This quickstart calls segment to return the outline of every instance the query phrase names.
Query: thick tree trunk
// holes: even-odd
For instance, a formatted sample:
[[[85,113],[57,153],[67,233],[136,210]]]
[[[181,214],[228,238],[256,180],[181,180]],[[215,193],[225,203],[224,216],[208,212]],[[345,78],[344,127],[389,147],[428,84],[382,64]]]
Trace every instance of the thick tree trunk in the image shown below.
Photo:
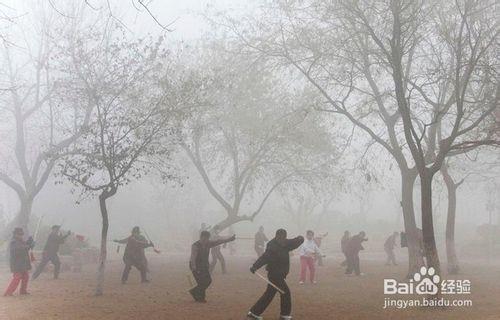
[[[97,283],[95,293],[96,296],[100,296],[103,295],[104,275],[105,271],[105,267],[107,255],[107,236],[109,224],[108,215],[106,204],[106,201],[109,196],[105,190],[99,197],[99,202],[102,221],[101,243],[100,250],[100,256],[98,269],[97,274]]]
[[[446,187],[447,187],[448,199],[447,219],[446,226],[446,243],[447,265],[447,269],[449,274],[458,274],[460,270],[459,264],[456,252],[455,241],[455,231],[456,209],[457,198],[456,197],[457,189],[459,184],[456,184],[453,179],[449,173],[446,165],[442,166],[441,171]]]
[[[402,182],[402,202],[401,202],[403,214],[405,231],[407,238],[409,262],[407,277],[411,278],[424,264],[422,255],[420,242],[416,225],[413,201],[413,196],[414,184],[416,179],[417,173],[415,169],[401,170]]]
[[[421,197],[422,219],[422,226],[424,246],[424,253],[428,267],[433,267],[439,275],[441,270],[440,267],[440,263],[435,240],[433,222],[432,192],[432,186],[433,174],[426,170],[426,171],[420,173],[421,185]]]
[[[10,238],[12,230],[17,227],[23,228],[26,234],[29,234],[29,222],[32,210],[33,202],[33,198],[28,196],[24,196],[19,198],[20,204],[20,208],[17,214],[13,220],[9,222],[2,235],[2,238],[7,239],[5,238]]]

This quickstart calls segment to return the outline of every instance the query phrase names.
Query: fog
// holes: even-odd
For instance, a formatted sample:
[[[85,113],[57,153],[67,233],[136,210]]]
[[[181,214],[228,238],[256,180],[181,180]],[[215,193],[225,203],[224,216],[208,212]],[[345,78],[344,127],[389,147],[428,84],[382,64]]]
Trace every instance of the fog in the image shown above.
[[[4,251],[15,227],[24,228],[26,237],[54,225],[84,238],[88,247],[100,251],[96,295],[102,295],[106,261],[114,268],[121,250],[109,241],[127,238],[135,225],[163,252],[152,260],[187,262],[193,242],[199,239],[201,223],[222,228],[221,236],[238,236],[231,248],[239,258],[254,255],[254,236],[261,225],[270,240],[277,229],[285,228],[291,238],[313,230],[317,235],[328,234],[321,247],[332,265],[341,255],[340,240],[346,229],[354,235],[363,230],[369,239],[363,254],[367,261],[384,261],[384,242],[394,232],[401,232],[395,243],[409,242],[398,251],[398,278],[417,272],[422,265],[435,268],[440,275],[456,275],[479,266],[487,268],[500,260],[500,114],[499,101],[498,20],[494,15],[495,1],[311,1],[188,0],[180,1],[0,1],[1,70],[0,77],[0,232]],[[36,239],[35,251],[42,250],[46,238]]]

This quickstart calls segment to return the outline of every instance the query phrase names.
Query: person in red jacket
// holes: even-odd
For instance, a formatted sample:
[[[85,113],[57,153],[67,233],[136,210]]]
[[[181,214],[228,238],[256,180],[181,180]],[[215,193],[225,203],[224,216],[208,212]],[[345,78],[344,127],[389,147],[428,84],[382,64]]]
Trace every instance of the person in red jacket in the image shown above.
[[[9,247],[10,251],[10,267],[13,277],[3,296],[12,296],[21,282],[21,286],[19,292],[22,296],[28,294],[27,290],[29,278],[29,272],[31,269],[31,262],[29,254],[29,250],[34,247],[34,240],[30,237],[27,241],[23,241],[24,233],[22,228],[15,228],[12,240]]]

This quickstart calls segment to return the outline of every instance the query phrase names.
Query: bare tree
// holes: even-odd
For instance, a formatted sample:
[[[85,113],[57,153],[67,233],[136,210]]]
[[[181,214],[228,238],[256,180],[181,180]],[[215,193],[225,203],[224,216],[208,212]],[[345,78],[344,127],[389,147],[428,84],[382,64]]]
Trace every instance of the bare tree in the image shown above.
[[[65,87],[72,75],[55,57],[61,57],[75,43],[63,37],[72,37],[77,30],[53,23],[48,18],[38,21],[39,25],[38,33],[30,35],[35,39],[24,39],[17,34],[17,43],[2,41],[3,71],[0,75],[2,84],[7,87],[0,96],[3,105],[0,111],[12,128],[12,136],[3,140],[5,149],[13,152],[1,155],[6,161],[0,173],[0,180],[15,192],[19,200],[20,206],[19,211],[7,230],[15,226],[27,227],[29,222],[34,200],[46,184],[59,158],[59,153],[77,140],[88,125],[91,108],[83,108],[76,110],[64,96]],[[65,42],[66,47],[59,46],[57,42]],[[14,141],[13,145],[8,145],[9,141]]]
[[[80,189],[82,197],[97,195],[102,219],[100,258],[95,295],[103,295],[104,273],[107,254],[107,237],[109,222],[106,201],[117,193],[119,188],[140,177],[151,168],[151,156],[160,154],[166,163],[172,141],[166,141],[167,136],[173,137],[178,119],[178,100],[170,95],[173,74],[162,66],[167,61],[167,52],[163,48],[161,38],[157,43],[142,39],[136,41],[114,40],[111,36],[104,44],[98,43],[88,51],[80,52],[78,79],[81,86],[81,99],[95,108],[88,128],[81,137],[81,141],[73,148],[67,151],[60,168],[60,173]],[[85,58],[97,54],[101,56],[99,64],[90,65]]]
[[[224,228],[241,221],[252,221],[262,210],[265,204],[274,192],[288,183],[295,182],[320,171],[331,165],[335,157],[334,146],[327,133],[318,125],[312,125],[316,120],[310,113],[310,104],[314,99],[308,101],[307,96],[287,91],[270,70],[263,69],[259,64],[251,65],[242,60],[232,61],[224,51],[212,53],[211,61],[204,61],[204,66],[212,66],[209,72],[213,80],[205,87],[205,104],[194,112],[190,124],[186,129],[182,146],[202,178],[209,192],[225,210],[226,218],[217,224]],[[244,208],[245,203],[251,196],[256,206]],[[249,214],[240,214],[249,209]]]
[[[449,171],[449,161],[442,166],[440,171],[446,186],[448,203],[447,204],[447,212],[446,229],[445,233],[446,237],[446,245],[447,269],[449,274],[457,274],[460,269],[459,262],[455,245],[455,224],[456,220],[457,198],[457,189],[465,182],[465,177],[458,181],[453,178]]]
[[[405,138],[419,172],[421,187],[422,222],[424,241],[424,247],[428,265],[440,271],[440,265],[434,235],[432,197],[432,185],[433,177],[441,168],[446,157],[456,150],[468,149],[481,145],[500,144],[497,140],[491,138],[489,133],[484,134],[480,129],[491,120],[493,113],[499,102],[500,88],[494,55],[494,45],[498,40],[499,31],[495,17],[489,13],[493,2],[467,1],[463,3],[445,4],[406,3],[401,1],[393,1],[389,8],[392,15],[391,39],[387,45],[382,42],[377,45],[384,50],[393,79],[397,104],[403,121]],[[425,148],[423,141],[428,129],[430,132],[439,123],[444,129],[438,142],[438,149],[431,143]],[[447,95],[446,103],[440,105],[437,94]],[[432,68],[434,72],[423,74],[422,70],[426,66]],[[380,38],[373,36],[374,41]],[[441,12],[447,12],[445,17]]]
[[[412,275],[423,263],[420,248],[413,203],[413,190],[418,171],[405,151],[405,141],[401,138],[400,113],[392,102],[390,88],[377,81],[381,67],[377,66],[377,57],[368,46],[367,35],[345,27],[350,25],[349,17],[339,12],[337,2],[317,1],[285,2],[277,1],[263,7],[260,15],[237,20],[227,17],[217,22],[232,31],[236,37],[235,41],[242,43],[241,51],[257,59],[275,61],[280,66],[292,67],[319,92],[324,103],[315,108],[319,111],[341,116],[352,124],[353,128],[364,132],[377,144],[389,153],[397,164],[401,175],[401,201],[405,230],[408,238],[409,264],[408,275]]]
[[[384,1],[374,0],[364,2],[352,1],[273,3],[272,7],[279,10],[279,14],[266,14],[267,20],[259,19],[260,24],[247,24],[239,29],[231,19],[227,24],[249,48],[262,55],[279,57],[298,70],[314,86],[327,101],[330,111],[344,116],[367,133],[393,155],[401,170],[403,191],[412,188],[417,172],[421,182],[421,201],[425,254],[429,265],[440,269],[435,243],[432,216],[432,179],[446,157],[478,146],[498,144],[489,131],[486,135],[481,129],[491,122],[494,109],[498,107],[498,73],[493,44],[498,40],[498,23],[492,13],[494,1],[470,1],[450,3],[435,1]],[[409,202],[403,198],[405,229],[411,235],[415,229],[415,219]],[[410,273],[418,264],[412,264],[412,251],[410,247]],[[442,127],[442,135],[436,142],[438,125]],[[385,137],[379,134],[377,128],[387,128]],[[382,126],[371,126],[376,119],[382,119]],[[257,34],[252,40],[246,34]]]

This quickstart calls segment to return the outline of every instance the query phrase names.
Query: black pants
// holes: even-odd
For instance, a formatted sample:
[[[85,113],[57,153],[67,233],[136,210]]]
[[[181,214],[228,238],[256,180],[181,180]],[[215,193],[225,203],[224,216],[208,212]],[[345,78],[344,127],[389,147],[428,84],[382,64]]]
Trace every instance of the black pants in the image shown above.
[[[191,293],[196,300],[205,300],[207,287],[208,288],[209,287],[212,281],[209,270],[207,269],[203,269],[198,272],[194,272],[194,270],[192,273],[197,284],[197,286],[196,286],[190,290]]]
[[[33,281],[34,280],[41,274],[48,263],[49,262],[51,262],[54,266],[54,279],[57,279],[59,275],[61,265],[60,260],[57,254],[51,254],[53,255],[46,254],[44,253],[41,261],[38,265],[32,276]]]
[[[147,280],[146,274],[147,270],[145,263],[136,261],[127,261],[129,260],[123,262],[125,262],[125,267],[122,274],[122,280],[121,278],[122,283],[125,283],[128,279],[128,277],[132,267],[134,267],[140,271],[141,278],[141,282],[146,282]]]
[[[288,286],[285,280],[286,276],[282,275],[276,275],[271,273],[267,275],[269,280],[278,287],[285,293],[280,296],[281,300],[280,308],[282,316],[289,316],[291,313],[292,304],[291,298],[291,294]],[[272,285],[268,285],[264,293],[250,310],[253,314],[257,315],[261,315],[269,305],[273,299],[277,291]]]
[[[353,270],[354,271],[356,275],[360,275],[360,264],[358,252],[353,254],[348,254],[347,257],[347,268],[345,273],[348,274],[352,274]]]
[[[223,256],[221,251],[220,248],[214,248],[211,250],[212,260],[210,264],[210,268],[209,270],[211,274],[213,272],[218,260],[220,261],[222,272],[224,275],[227,271],[226,270],[226,266],[224,256]]]

